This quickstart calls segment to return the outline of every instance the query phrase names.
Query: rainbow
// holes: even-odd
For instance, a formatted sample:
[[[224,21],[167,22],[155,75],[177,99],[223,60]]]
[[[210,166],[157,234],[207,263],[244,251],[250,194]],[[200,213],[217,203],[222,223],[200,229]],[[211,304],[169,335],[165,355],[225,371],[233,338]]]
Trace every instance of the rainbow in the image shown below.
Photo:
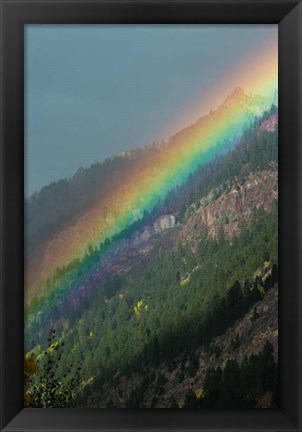
[[[48,260],[41,270],[40,276],[31,287],[26,287],[25,296],[25,301],[29,302],[33,293],[42,293],[46,286],[46,279],[55,273],[56,269],[76,260],[81,271],[81,284],[85,275],[85,269],[81,269],[81,263],[89,244],[96,249],[107,238],[111,237],[124,229],[136,220],[142,217],[144,210],[151,211],[156,205],[170,190],[184,182],[188,177],[198,166],[212,160],[216,155],[226,152],[236,141],[242,132],[257,115],[261,115],[265,109],[269,108],[273,99],[273,90],[277,88],[277,68],[275,62],[270,62],[268,66],[260,76],[253,80],[250,87],[255,88],[258,84],[259,90],[267,97],[253,96],[247,96],[240,90],[236,89],[217,110],[210,113],[199,120],[192,126],[174,135],[164,147],[155,147],[146,152],[147,158],[140,159],[132,172],[120,181],[119,186],[112,190],[108,191],[108,195],[85,214],[77,223],[77,235],[73,236],[74,226],[70,228],[70,240],[62,245],[55,238],[51,245],[54,251],[52,258]],[[70,289],[70,278],[67,274],[60,281],[60,290],[64,291],[64,285]],[[124,157],[132,157],[131,152]]]

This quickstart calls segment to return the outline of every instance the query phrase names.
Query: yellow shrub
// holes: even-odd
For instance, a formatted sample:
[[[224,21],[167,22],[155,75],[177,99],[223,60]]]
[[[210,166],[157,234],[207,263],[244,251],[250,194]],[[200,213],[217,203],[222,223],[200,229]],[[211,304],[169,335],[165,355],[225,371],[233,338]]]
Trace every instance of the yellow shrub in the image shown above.
[[[184,286],[188,284],[190,280],[190,279],[189,275],[186,279],[181,280],[180,285],[180,286]]]
[[[145,310],[145,313],[148,309],[148,304],[144,304],[144,302],[143,300],[139,300],[136,305],[135,305],[133,310],[134,310],[135,315],[140,316]]]
[[[265,292],[265,290],[263,286],[259,284],[258,285],[258,291],[260,292],[261,296],[264,296]]]
[[[201,389],[197,390],[196,389],[195,394],[197,399],[203,398],[204,397],[203,390]]]

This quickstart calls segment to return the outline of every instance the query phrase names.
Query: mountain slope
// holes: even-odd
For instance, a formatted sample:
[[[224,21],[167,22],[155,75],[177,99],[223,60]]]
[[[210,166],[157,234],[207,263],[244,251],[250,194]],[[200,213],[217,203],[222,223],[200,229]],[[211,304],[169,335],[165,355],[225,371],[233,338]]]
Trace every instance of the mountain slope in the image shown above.
[[[202,347],[196,350],[194,354],[185,359],[181,356],[175,357],[172,368],[169,364],[162,363],[155,369],[150,371],[150,382],[152,377],[153,386],[145,387],[146,374],[135,373],[132,377],[123,376],[119,378],[119,384],[115,387],[110,384],[104,385],[100,393],[96,392],[92,393],[89,398],[89,406],[105,408],[111,405],[118,407],[124,407],[134,393],[142,395],[137,406],[168,408],[174,403],[179,407],[183,405],[189,390],[200,395],[204,390],[205,380],[207,372],[210,368],[225,368],[228,360],[235,360],[240,366],[244,361],[244,359],[260,353],[268,341],[274,349],[273,354],[274,361],[278,361],[278,286],[277,284],[247,312],[242,318],[238,320],[223,334],[214,338],[208,347]],[[193,358],[196,363],[193,374],[189,372]],[[158,381],[162,383],[159,387],[155,386]],[[259,405],[262,400],[259,396]],[[144,392],[140,393],[143,386]]]
[[[275,287],[278,280],[278,127],[277,108],[273,106],[241,131],[239,136],[224,143],[220,155],[215,146],[210,158],[198,159],[191,166],[189,174],[181,172],[182,182],[173,181],[151,208],[144,208],[147,198],[142,200],[134,218],[130,203],[122,221],[112,215],[112,206],[106,217],[112,230],[117,220],[121,222],[118,230],[108,231],[97,245],[86,248],[83,255],[70,261],[68,255],[41,285],[40,290],[25,306],[25,347],[42,362],[45,355],[45,342],[50,327],[55,329],[59,340],[66,344],[54,375],[64,382],[77,376],[77,365],[82,364],[80,381],[73,393],[76,406],[165,407],[169,406],[198,407],[229,407],[226,395],[232,389],[227,383],[239,374],[246,377],[240,384],[240,395],[233,403],[239,407],[274,406],[276,399],[277,324]],[[245,95],[236,90],[222,110],[232,111],[232,105],[243,110]],[[68,241],[68,229],[76,239],[77,231],[70,230],[91,214],[91,208],[53,240]],[[173,137],[171,142],[156,149],[154,153],[169,155],[167,148],[174,141],[173,152],[177,146],[185,152],[181,147],[182,137]],[[267,373],[272,379],[261,386],[256,379],[254,385],[248,378],[256,367],[258,379]],[[223,394],[214,400],[209,395],[218,391],[216,381],[221,383]],[[141,172],[152,172],[152,163],[146,160]],[[265,325],[271,322],[264,337],[273,345],[264,345],[262,335]],[[55,254],[60,245],[49,241],[47,246]],[[252,396],[247,395],[244,381],[252,390]],[[198,142],[191,139],[191,150]],[[213,368],[205,370],[203,361]],[[232,330],[240,336],[231,338]],[[249,359],[242,361],[244,354]]]
[[[178,133],[165,145],[151,147],[106,161],[102,165],[96,164],[90,170],[79,171],[75,177],[69,181],[61,181],[42,190],[38,195],[31,198],[26,205],[27,224],[27,257],[26,290],[28,294],[41,288],[41,282],[54,273],[57,267],[67,264],[74,259],[83,257],[89,244],[96,248],[105,238],[116,234],[127,225],[142,217],[143,211],[150,211],[167,192],[184,181],[199,165],[212,159],[217,155],[225,152],[236,143],[243,129],[260,113],[270,106],[270,101],[260,96],[247,96],[242,89],[235,89],[218,109],[203,117],[190,127]]]
[[[269,132],[258,134],[260,126],[255,128],[255,132],[248,141],[253,142],[253,136],[258,138],[251,147],[247,146],[245,140],[239,144],[229,156],[227,155],[217,160],[216,164],[211,167],[212,176],[203,179],[203,173],[206,167],[201,166],[195,175],[196,179],[201,178],[203,187],[199,192],[206,191],[205,186],[208,182],[211,187],[215,175],[215,166],[219,166],[218,187],[209,192],[208,195],[201,195],[202,199],[198,203],[199,209],[189,222],[184,225],[179,238],[189,239],[192,232],[198,238],[198,234],[194,228],[196,224],[208,225],[211,236],[214,232],[218,233],[220,225],[224,223],[224,230],[227,237],[229,232],[239,232],[239,222],[249,222],[252,218],[252,211],[254,207],[264,206],[268,212],[273,201],[277,196],[277,177],[274,171],[276,167],[268,159],[263,168],[268,168],[257,180],[257,174],[253,179],[253,174],[249,171],[249,179],[245,180],[246,176],[246,166],[252,162],[256,169],[258,163],[266,160],[260,151],[257,158],[253,163],[254,147],[258,147],[259,141],[270,143],[265,153],[273,155],[272,150],[276,145],[274,139],[268,140],[268,136],[274,137],[275,133]],[[128,229],[124,233],[124,240],[120,244],[120,240],[110,246],[108,251],[98,253],[97,250],[91,250],[91,259],[84,260],[82,267],[86,266],[86,261],[89,268],[88,280],[78,283],[78,289],[72,288],[73,281],[66,272],[69,281],[59,280],[53,284],[52,291],[56,290],[59,282],[63,289],[62,293],[64,297],[65,285],[69,286],[70,298],[75,298],[85,285],[89,286],[88,291],[104,277],[104,272],[109,274],[111,267],[116,266],[120,259],[128,260],[128,255],[137,256],[137,252],[132,253],[132,249],[139,243],[148,240],[149,242],[148,249],[152,243],[149,239],[152,233],[148,220],[153,219],[151,214],[140,225],[144,227],[139,229],[133,224],[133,235]],[[191,192],[194,181],[190,177],[186,184],[187,189],[178,194],[185,203]],[[246,154],[246,163],[238,170],[233,168],[235,160],[237,166],[241,167],[241,159],[242,149],[238,154],[238,149],[243,146],[248,150]],[[160,205],[160,212],[158,216],[155,208],[155,216],[160,221],[160,214],[165,214],[166,210],[170,208],[169,198],[167,204]],[[227,174],[236,174],[231,183],[227,181],[223,183],[219,183],[224,178],[222,172]],[[75,262],[73,271],[77,280],[81,265]],[[184,206],[180,200],[174,217],[179,218],[179,211]],[[187,206],[189,214],[196,208],[196,197],[193,207]],[[95,277],[89,262],[93,261],[92,265],[96,268]],[[53,293],[58,300],[60,297],[60,292]],[[66,297],[64,304],[69,303]],[[237,154],[241,155],[238,161]],[[221,168],[224,162],[225,168]],[[85,271],[81,271],[85,277]],[[54,301],[54,296],[50,302]],[[198,188],[200,183],[197,181]],[[58,275],[62,274],[61,270]]]

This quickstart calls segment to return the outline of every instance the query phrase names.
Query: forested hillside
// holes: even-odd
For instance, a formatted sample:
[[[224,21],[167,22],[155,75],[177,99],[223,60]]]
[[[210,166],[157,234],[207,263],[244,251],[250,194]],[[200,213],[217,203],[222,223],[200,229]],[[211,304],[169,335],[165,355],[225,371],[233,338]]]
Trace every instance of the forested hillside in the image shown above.
[[[246,129],[211,160],[195,167],[182,183],[174,186],[149,209],[98,244],[90,245],[83,256],[57,268],[47,279],[41,291],[31,298],[25,308],[25,348],[40,363],[40,371],[35,371],[26,383],[28,406],[41,406],[39,384],[42,374],[55,368],[51,379],[61,383],[71,404],[82,407],[248,408],[277,406],[277,305],[278,259],[278,128],[277,107],[273,105],[269,110],[254,118]],[[35,243],[35,235],[40,245],[77,215],[100,194],[105,193],[112,184],[125,181],[125,174],[140,162],[140,155],[146,152],[164,152],[170,142],[114,158],[92,167],[89,171],[81,170],[70,181],[64,180],[32,197],[29,204],[30,225],[37,228],[36,234],[29,229],[31,248]],[[269,314],[273,308],[275,318],[264,339],[257,343],[251,352],[248,348],[272,318]],[[44,201],[49,205],[55,201],[52,214],[43,215],[34,209]],[[76,204],[71,203],[75,187],[83,190]],[[52,328],[55,332],[47,349],[47,336]],[[176,148],[179,137],[175,135],[173,143]],[[202,366],[206,358],[209,367]],[[50,406],[57,406],[55,399]]]
[[[196,123],[174,135],[166,142],[157,143],[116,156],[85,169],[81,169],[70,179],[61,180],[45,187],[25,202],[26,266],[26,298],[30,297],[31,292],[41,291],[41,281],[51,275],[59,265],[66,265],[74,259],[83,257],[89,243],[94,247],[98,247],[100,242],[120,232],[124,227],[142,218],[144,210],[150,212],[156,207],[160,209],[159,203],[165,201],[168,192],[181,186],[194,171],[198,170],[198,166],[213,160],[217,156],[227,153],[238,141],[244,129],[255,120],[255,113],[262,113],[269,104],[269,99],[259,96],[246,95],[242,89],[236,88],[217,109],[199,119]],[[203,175],[211,177],[211,171]],[[195,193],[193,188],[188,198]],[[221,167],[216,166],[217,173]]]

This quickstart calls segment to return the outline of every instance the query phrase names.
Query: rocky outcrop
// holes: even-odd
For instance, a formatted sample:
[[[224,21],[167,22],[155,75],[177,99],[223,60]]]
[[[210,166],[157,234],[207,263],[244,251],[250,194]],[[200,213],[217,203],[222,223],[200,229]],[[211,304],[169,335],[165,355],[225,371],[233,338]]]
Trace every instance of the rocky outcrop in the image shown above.
[[[162,216],[154,223],[153,228],[155,233],[158,233],[166,229],[174,228],[175,224],[175,216],[173,215],[165,215],[163,216]]]
[[[200,241],[200,234],[206,225],[209,236],[218,236],[220,226],[224,228],[225,237],[229,240],[234,236],[239,235],[242,222],[251,223],[253,216],[253,211],[261,206],[268,212],[274,200],[278,198],[277,170],[272,168],[271,170],[253,174],[241,185],[235,181],[229,185],[229,191],[214,199],[212,193],[202,199],[200,208],[191,215],[185,223],[181,225],[176,223],[174,215],[165,215],[159,218],[152,224],[146,226],[134,233],[131,237],[112,246],[108,258],[104,257],[97,267],[83,283],[73,301],[80,304],[81,296],[86,296],[88,292],[92,292],[106,276],[115,273],[125,275],[132,271],[136,272],[163,247],[167,249],[175,247],[178,241],[189,242],[194,253]]]
[[[166,215],[157,219],[152,225],[148,225],[134,233],[130,238],[121,241],[114,245],[110,246],[107,256],[103,256],[101,261],[95,270],[91,272],[89,277],[80,288],[78,296],[74,297],[74,302],[79,304],[81,295],[86,296],[89,291],[93,290],[95,286],[99,286],[99,284],[107,275],[111,275],[117,273],[121,275],[125,275],[133,271],[135,272],[144,265],[146,260],[150,260],[153,255],[157,253],[162,244],[169,248],[174,246],[177,235],[175,223],[175,217],[172,215]]]
[[[258,136],[260,133],[267,132],[274,132],[278,124],[278,114],[276,113],[270,117],[265,121],[261,124],[258,130]]]
[[[196,227],[201,226],[207,227],[209,235],[213,237],[218,235],[219,228],[223,226],[226,239],[230,240],[234,236],[239,235],[242,222],[251,222],[253,211],[262,207],[267,213],[271,208],[272,204],[278,197],[278,174],[276,169],[272,169],[268,171],[263,171],[250,176],[242,185],[235,181],[228,192],[223,194],[217,199],[213,201],[213,194],[211,194],[201,200],[201,207],[192,215],[188,221],[183,227],[181,235],[183,239],[194,244],[196,237]]]

